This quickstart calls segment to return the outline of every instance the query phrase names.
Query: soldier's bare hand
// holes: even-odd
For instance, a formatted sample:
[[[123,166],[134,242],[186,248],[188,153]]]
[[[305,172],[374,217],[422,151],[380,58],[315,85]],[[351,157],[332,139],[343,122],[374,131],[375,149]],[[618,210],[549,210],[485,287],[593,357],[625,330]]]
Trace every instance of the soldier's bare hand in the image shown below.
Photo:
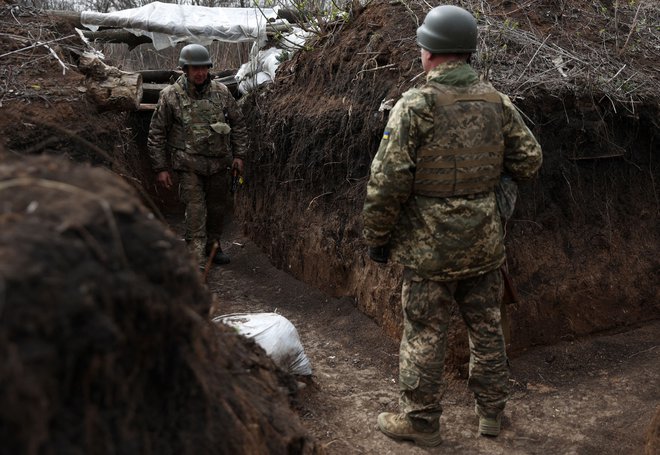
[[[164,187],[164,188],[169,189],[173,186],[173,183],[171,175],[168,171],[162,171],[158,173],[157,178],[157,182]]]

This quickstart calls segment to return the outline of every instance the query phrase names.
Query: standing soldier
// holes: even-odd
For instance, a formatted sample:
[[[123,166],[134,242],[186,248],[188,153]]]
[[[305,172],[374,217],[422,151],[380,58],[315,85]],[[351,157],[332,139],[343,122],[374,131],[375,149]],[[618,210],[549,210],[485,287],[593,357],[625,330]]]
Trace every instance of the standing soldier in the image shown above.
[[[442,442],[440,431],[441,399],[446,388],[443,375],[450,305],[455,301],[468,329],[470,352],[470,375],[468,384],[476,399],[475,411],[479,418],[478,432],[483,435],[496,436],[500,433],[500,418],[509,395],[509,374],[501,325],[500,304],[503,286],[499,268],[505,258],[503,231],[494,191],[503,172],[518,181],[530,178],[539,170],[542,159],[541,148],[508,98],[480,79],[468,62],[477,45],[477,27],[475,18],[461,7],[443,5],[431,10],[416,32],[427,83],[421,88],[407,91],[392,110],[378,151],[373,161],[363,211],[365,237],[371,259],[385,263],[390,258],[404,266],[402,293],[404,328],[400,349],[400,413],[382,413],[377,417],[380,430],[390,438],[411,440],[420,445],[435,446]]]
[[[180,198],[185,205],[185,239],[199,263],[203,264],[214,242],[219,244],[224,224],[233,210],[233,199],[230,195],[232,171],[243,172],[243,162],[247,149],[247,131],[242,114],[234,98],[223,84],[211,80],[209,73],[212,64],[208,50],[199,44],[191,44],[182,48],[178,63],[184,73],[174,84],[162,90],[159,100],[151,121],[148,143],[149,152],[158,183],[169,190],[173,185],[173,171],[178,178]],[[229,257],[219,247],[213,261],[220,264],[230,263]]]

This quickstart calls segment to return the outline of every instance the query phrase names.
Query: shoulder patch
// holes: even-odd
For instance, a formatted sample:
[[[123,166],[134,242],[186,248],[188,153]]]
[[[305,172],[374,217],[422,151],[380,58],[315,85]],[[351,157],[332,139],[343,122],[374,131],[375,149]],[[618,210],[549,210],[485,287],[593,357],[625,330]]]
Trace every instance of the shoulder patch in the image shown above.
[[[390,131],[391,130],[387,129],[384,131],[383,138],[381,139],[385,140],[389,140],[390,136]]]

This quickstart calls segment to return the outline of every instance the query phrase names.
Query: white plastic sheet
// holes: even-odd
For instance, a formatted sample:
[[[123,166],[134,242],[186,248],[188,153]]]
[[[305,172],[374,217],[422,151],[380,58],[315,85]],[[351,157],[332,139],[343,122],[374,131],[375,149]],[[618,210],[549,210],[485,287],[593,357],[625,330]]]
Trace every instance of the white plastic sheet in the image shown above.
[[[212,320],[217,323],[223,323],[238,330],[240,334],[252,339],[265,350],[268,356],[282,369],[292,374],[308,376],[312,374],[311,365],[305,353],[296,329],[288,319],[276,313],[242,313],[219,316]]]
[[[282,49],[276,48],[270,48],[270,49],[259,51],[255,58],[251,58],[249,62],[242,65],[235,76],[238,83],[238,88],[241,93],[245,94],[253,90],[259,86],[268,83],[273,83],[276,71],[280,63],[279,59],[282,54]]]
[[[124,28],[136,35],[145,35],[151,38],[156,49],[163,49],[174,45],[179,42],[187,42],[208,45],[214,40],[228,42],[256,42],[260,48],[266,42],[266,24],[269,19],[277,18],[277,9],[237,8],[219,8],[154,2],[141,7],[106,13],[86,11],[81,13],[81,23],[94,32],[100,27],[115,27]]]
[[[246,94],[263,84],[272,83],[275,79],[275,74],[281,62],[291,57],[291,55],[304,46],[306,38],[309,36],[309,32],[307,32],[298,27],[292,26],[290,33],[284,33],[279,39],[279,47],[275,47],[259,51],[256,55],[252,55],[249,61],[241,66],[235,77],[238,83],[238,88],[241,94]]]

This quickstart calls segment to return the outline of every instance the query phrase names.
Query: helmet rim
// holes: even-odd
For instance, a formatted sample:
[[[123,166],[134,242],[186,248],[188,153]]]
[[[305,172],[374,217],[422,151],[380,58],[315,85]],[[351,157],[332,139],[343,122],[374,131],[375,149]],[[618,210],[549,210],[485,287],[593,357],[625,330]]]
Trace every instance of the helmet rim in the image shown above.
[[[206,66],[210,69],[213,65],[208,50],[203,46],[199,44],[190,44],[183,47],[180,52],[178,65],[183,69],[187,66]]]
[[[477,26],[475,17],[465,9],[452,5],[443,5],[434,8],[427,14],[422,24],[416,31],[417,44],[424,49],[434,54],[451,53],[472,53],[477,51]]]

